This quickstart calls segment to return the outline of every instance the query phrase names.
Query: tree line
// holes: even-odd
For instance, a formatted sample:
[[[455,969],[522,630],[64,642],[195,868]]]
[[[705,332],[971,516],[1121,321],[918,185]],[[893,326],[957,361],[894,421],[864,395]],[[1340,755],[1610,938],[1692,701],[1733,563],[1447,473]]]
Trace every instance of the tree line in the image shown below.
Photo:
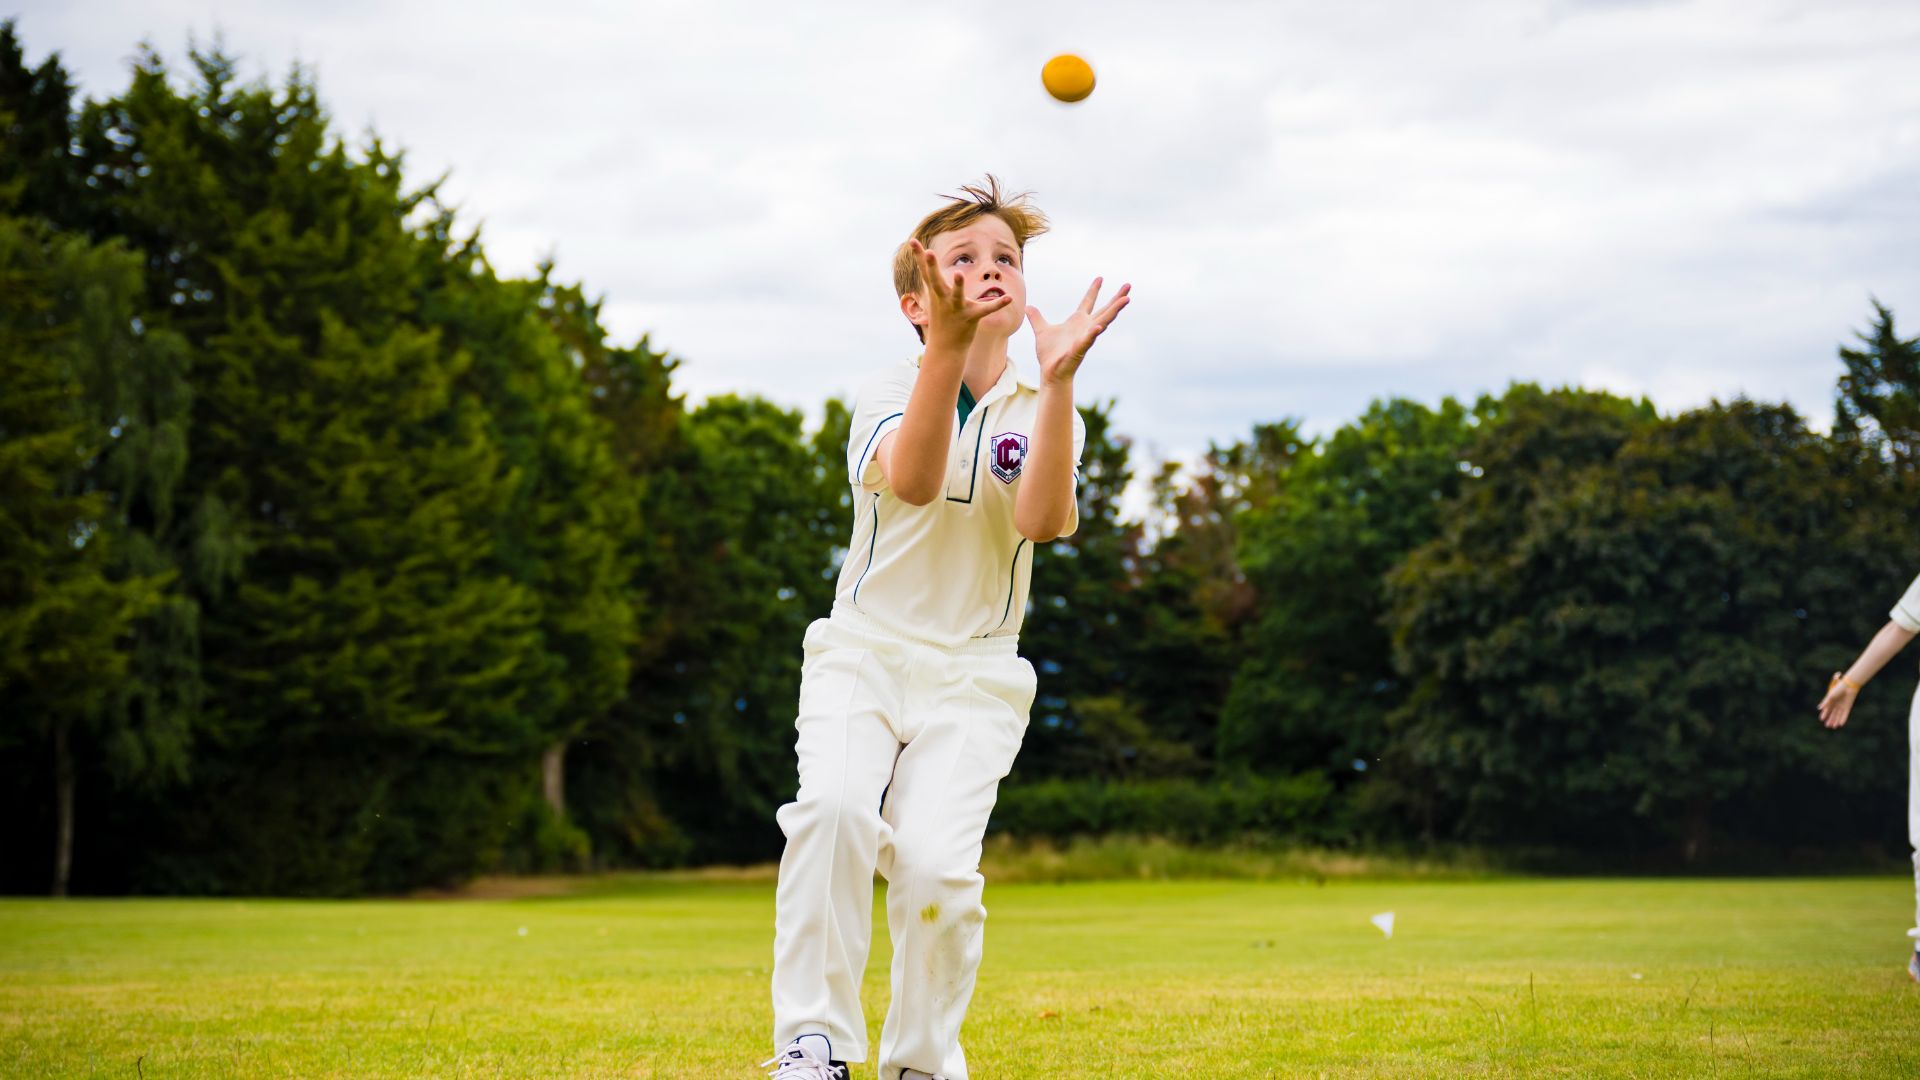
[[[842,465],[848,408],[826,401],[817,422],[753,396],[684,402],[663,351],[611,341],[592,294],[544,265],[526,279],[496,273],[480,240],[386,142],[336,137],[312,77],[243,82],[230,55],[195,50],[184,73],[144,50],[117,97],[80,101],[56,56],[33,65],[9,23],[0,35],[0,797],[9,824],[0,887],[14,891],[358,894],[453,882],[479,872],[757,860],[779,852],[772,811],[793,792],[791,741],[803,627],[827,610],[852,511]],[[1023,650],[1041,671],[1041,695],[994,827],[1027,836],[1134,829],[1215,841],[1258,832],[1341,844],[1447,842],[1705,853],[1712,842],[1890,848],[1900,841],[1902,694],[1872,693],[1839,738],[1813,723],[1813,703],[1920,566],[1912,538],[1920,476],[1920,350],[1877,304],[1857,346],[1841,349],[1834,430],[1822,435],[1789,407],[1742,400],[1662,417],[1645,400],[1520,384],[1472,402],[1387,399],[1325,438],[1276,421],[1186,466],[1140,462],[1104,404],[1088,408],[1079,531],[1038,554]],[[1155,498],[1144,522],[1119,512],[1136,466]]]

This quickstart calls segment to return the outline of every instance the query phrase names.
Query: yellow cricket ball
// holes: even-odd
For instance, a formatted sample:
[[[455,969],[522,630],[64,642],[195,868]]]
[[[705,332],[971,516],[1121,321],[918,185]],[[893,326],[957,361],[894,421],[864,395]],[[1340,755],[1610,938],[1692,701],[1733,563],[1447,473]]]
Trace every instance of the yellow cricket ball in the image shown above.
[[[1095,77],[1091,66],[1081,57],[1071,54],[1061,54],[1048,61],[1043,67],[1042,80],[1047,91],[1055,98],[1063,102],[1072,103],[1081,101],[1090,95],[1095,85]]]

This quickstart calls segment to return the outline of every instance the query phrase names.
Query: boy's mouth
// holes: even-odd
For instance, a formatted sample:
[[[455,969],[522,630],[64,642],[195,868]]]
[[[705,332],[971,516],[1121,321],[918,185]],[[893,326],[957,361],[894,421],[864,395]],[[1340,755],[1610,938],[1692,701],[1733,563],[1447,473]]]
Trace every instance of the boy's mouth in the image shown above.
[[[985,301],[995,299],[1005,295],[1004,290],[997,287],[990,287],[979,295],[976,299],[980,301]]]

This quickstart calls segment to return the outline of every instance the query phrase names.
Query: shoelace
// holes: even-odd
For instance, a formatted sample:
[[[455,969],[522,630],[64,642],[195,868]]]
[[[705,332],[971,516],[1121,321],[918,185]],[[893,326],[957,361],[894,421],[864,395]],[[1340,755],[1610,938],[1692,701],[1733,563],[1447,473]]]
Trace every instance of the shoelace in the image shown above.
[[[838,1074],[828,1062],[821,1061],[810,1049],[799,1046],[789,1046],[767,1061],[761,1063],[760,1067],[770,1069],[770,1080],[839,1080]]]

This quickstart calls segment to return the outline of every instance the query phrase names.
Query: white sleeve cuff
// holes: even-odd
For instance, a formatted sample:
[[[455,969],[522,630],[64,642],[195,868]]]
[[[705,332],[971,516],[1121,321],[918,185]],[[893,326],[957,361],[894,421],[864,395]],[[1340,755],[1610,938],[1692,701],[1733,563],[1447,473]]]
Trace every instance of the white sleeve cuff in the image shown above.
[[[849,461],[849,482],[870,490],[879,488],[885,482],[876,455],[877,447],[888,434],[898,430],[904,422],[904,414],[894,414],[880,421],[865,441],[860,455]]]
[[[1905,630],[1911,633],[1920,634],[1920,614],[1908,610],[1903,604],[1892,609],[1890,613],[1891,620]]]
[[[1890,614],[1891,620],[1909,632],[1920,633],[1920,577],[1916,577],[1905,593],[1896,603]]]

